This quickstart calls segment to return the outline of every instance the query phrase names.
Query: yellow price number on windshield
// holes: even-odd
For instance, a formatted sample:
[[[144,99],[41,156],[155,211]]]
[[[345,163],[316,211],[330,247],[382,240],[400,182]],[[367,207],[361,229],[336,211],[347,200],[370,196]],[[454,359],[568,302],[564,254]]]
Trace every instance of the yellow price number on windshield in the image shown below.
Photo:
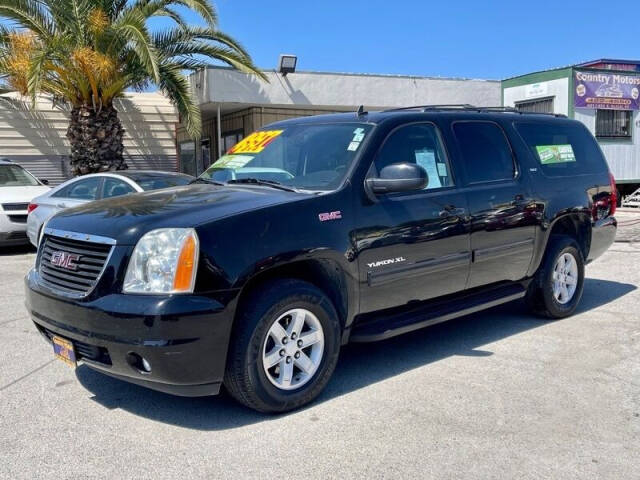
[[[271,131],[261,131],[255,132],[239,142],[228,150],[227,154],[234,154],[247,153],[256,154],[260,152],[279,135],[284,131],[282,130],[273,130]]]

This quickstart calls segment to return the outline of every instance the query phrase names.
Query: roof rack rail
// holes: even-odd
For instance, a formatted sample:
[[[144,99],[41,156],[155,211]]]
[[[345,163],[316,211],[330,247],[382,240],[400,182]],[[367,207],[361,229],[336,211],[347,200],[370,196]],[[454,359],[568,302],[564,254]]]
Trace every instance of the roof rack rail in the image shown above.
[[[388,112],[410,110],[443,110],[474,109],[478,108],[473,105],[469,104],[435,104],[433,105],[422,105],[402,107],[395,108],[384,110],[384,112]]]
[[[418,110],[424,112],[441,110],[439,111],[466,111],[482,113],[483,112],[494,112],[515,113],[525,115],[531,114],[536,115],[549,115],[557,117],[566,118],[564,114],[540,112],[531,112],[520,110],[514,107],[506,106],[476,106],[469,104],[445,104],[437,105],[423,105],[403,107],[384,110],[383,112],[390,112],[401,111]]]

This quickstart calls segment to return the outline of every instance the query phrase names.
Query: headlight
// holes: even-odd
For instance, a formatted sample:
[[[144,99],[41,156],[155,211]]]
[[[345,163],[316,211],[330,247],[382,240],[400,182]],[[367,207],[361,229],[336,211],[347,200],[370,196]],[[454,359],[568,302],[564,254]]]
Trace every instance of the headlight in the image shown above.
[[[151,231],[144,235],[138,242],[130,259],[125,277],[123,292],[130,293],[160,294],[167,293],[193,293],[198,260],[199,244],[196,232],[190,228],[164,228]]]

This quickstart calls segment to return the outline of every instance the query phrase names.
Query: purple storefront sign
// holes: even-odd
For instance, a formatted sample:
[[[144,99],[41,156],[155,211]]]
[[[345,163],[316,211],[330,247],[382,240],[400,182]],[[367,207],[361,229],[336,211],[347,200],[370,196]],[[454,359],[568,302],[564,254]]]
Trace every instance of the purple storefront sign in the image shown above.
[[[575,71],[574,105],[578,108],[609,109],[616,110],[640,110],[640,75],[627,75],[615,73],[605,73],[594,71]]]

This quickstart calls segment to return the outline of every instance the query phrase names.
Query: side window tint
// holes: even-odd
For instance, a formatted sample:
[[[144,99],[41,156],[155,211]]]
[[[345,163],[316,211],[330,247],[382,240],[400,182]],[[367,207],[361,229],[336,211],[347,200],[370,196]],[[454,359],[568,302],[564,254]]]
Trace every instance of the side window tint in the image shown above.
[[[511,150],[504,133],[500,127],[494,123],[473,121],[474,122],[459,122],[454,124],[453,128],[462,156],[468,183],[476,183],[512,179],[515,175],[515,168]]]
[[[429,180],[426,190],[452,186],[454,185],[449,166],[442,143],[435,126],[431,124],[412,124],[400,128],[391,134],[384,143],[375,160],[375,166],[378,173],[386,166],[396,163],[416,163],[426,170]]]
[[[539,163],[541,170],[548,176],[568,176],[606,171],[607,166],[595,140],[585,127],[576,123],[562,123],[558,122],[532,123],[519,122],[515,124],[516,129],[528,146],[533,156]]]
[[[84,180],[77,181],[65,187],[52,195],[53,197],[64,198],[68,198],[78,200],[96,200],[101,177],[94,177]]]
[[[110,178],[106,178],[104,182],[103,194],[103,198],[108,198],[120,196],[131,193],[136,191],[130,185],[123,181],[118,179]]]

